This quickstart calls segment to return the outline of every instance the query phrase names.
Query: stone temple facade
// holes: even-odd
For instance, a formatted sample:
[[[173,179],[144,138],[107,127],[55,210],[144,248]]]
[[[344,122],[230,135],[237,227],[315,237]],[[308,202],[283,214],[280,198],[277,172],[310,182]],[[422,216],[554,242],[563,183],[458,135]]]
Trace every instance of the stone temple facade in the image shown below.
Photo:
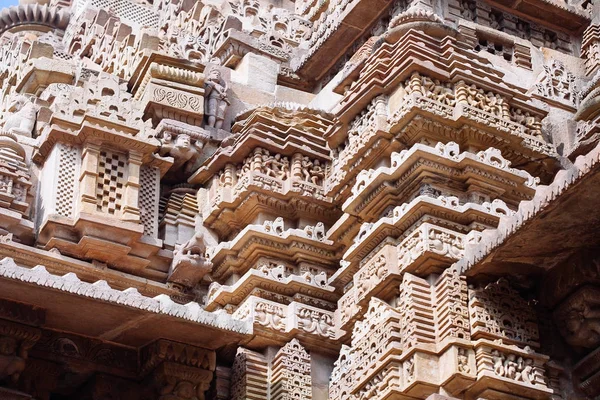
[[[595,0],[26,0],[0,12],[0,400],[167,400],[600,399],[600,3]]]

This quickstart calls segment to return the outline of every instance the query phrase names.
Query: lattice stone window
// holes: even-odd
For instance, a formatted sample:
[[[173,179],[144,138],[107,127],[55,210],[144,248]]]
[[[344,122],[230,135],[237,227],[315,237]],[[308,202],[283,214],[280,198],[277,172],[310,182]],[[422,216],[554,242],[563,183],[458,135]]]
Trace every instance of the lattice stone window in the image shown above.
[[[97,211],[113,215],[118,215],[121,209],[125,183],[126,183],[126,156],[121,154],[104,150],[100,152],[96,191],[97,207]]]
[[[155,237],[157,237],[158,231],[158,216],[159,194],[160,175],[159,168],[143,166],[140,170],[140,186],[141,184],[139,199],[140,218],[144,228],[144,235]]]
[[[65,145],[60,146],[59,159],[59,163],[56,200],[56,210],[57,214],[70,218],[73,216],[74,206],[74,199],[76,176],[76,171],[79,154],[76,148]]]

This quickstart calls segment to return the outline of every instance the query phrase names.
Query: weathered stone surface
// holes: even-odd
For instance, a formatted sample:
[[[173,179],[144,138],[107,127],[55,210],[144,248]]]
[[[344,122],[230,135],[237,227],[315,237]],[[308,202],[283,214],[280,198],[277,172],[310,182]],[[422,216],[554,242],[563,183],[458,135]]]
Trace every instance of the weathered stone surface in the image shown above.
[[[0,13],[0,399],[195,400],[583,399],[600,397],[600,188],[600,6],[589,0],[210,0],[24,0]]]

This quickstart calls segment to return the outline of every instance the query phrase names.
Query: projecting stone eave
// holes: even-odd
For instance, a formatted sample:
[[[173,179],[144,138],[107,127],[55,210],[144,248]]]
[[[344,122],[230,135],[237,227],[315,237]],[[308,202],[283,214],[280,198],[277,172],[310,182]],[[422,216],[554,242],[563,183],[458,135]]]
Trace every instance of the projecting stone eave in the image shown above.
[[[228,242],[222,242],[212,250],[211,262],[215,265],[212,273],[215,280],[223,280],[235,273],[241,275],[253,266],[260,257],[267,257],[277,254],[282,260],[293,263],[297,263],[303,261],[332,268],[336,267],[336,244],[323,237],[315,237],[309,234],[306,229],[280,229],[271,225],[265,224],[263,225],[249,225],[245,228],[232,240]]]
[[[591,7],[588,12],[579,9],[573,5],[559,0],[489,0],[490,3],[496,7],[513,13],[516,15],[521,15],[542,25],[548,26],[574,35],[582,33],[592,19],[593,4],[587,7]]]
[[[263,271],[252,269],[246,273],[233,285],[222,285],[215,284],[209,290],[207,302],[205,309],[208,311],[212,311],[229,304],[236,305],[240,304],[256,288],[260,288],[287,296],[293,296],[297,294],[302,294],[331,302],[336,302],[340,296],[334,293],[335,288],[326,284],[326,279],[321,282],[316,282],[314,277],[291,274],[285,277],[279,276]]]
[[[547,186],[539,186],[532,200],[521,203],[518,210],[514,215],[501,217],[497,228],[483,231],[480,243],[466,246],[464,257],[454,264],[461,273],[469,277],[502,275],[515,269],[526,276],[539,276],[545,271],[559,264],[579,249],[582,242],[591,247],[600,245],[596,229],[600,222],[600,216],[595,203],[600,185],[600,145],[585,155],[579,156],[571,166],[558,172],[553,182]],[[537,245],[532,246],[532,240],[536,240]],[[539,241],[542,234],[544,239]]]
[[[179,291],[160,282],[143,278],[108,268],[98,268],[97,263],[89,262],[69,257],[56,250],[44,250],[13,241],[10,237],[3,237],[0,243],[0,258],[13,258],[17,264],[29,268],[42,264],[53,275],[63,275],[70,272],[74,272],[81,279],[87,282],[93,282],[99,279],[106,281],[113,289],[124,290],[128,288],[134,288],[145,296],[152,297],[163,294],[174,296],[179,295]]]
[[[128,82],[128,90],[135,96],[140,89],[146,83],[149,78],[150,74],[148,73],[153,63],[159,65],[177,68],[194,73],[203,73],[205,69],[205,65],[196,61],[191,61],[179,58],[171,57],[167,55],[145,49],[140,61]]]
[[[241,123],[239,124],[246,125],[245,121],[257,114],[262,114],[266,116],[270,114],[277,115],[288,112],[293,113],[292,120],[296,120],[296,118],[303,116],[311,119],[306,121],[310,124],[312,129],[318,129],[322,130],[332,123],[334,115],[326,111],[308,106],[303,104],[291,102],[275,102],[251,107],[239,112],[235,117],[236,124]]]
[[[137,290],[131,288],[121,291],[113,289],[103,280],[92,283],[83,282],[73,272],[62,276],[50,274],[43,265],[31,269],[19,266],[10,258],[5,258],[0,263],[0,287],[5,298],[21,302],[25,301],[29,304],[46,309],[46,327],[88,336],[100,336],[104,339],[130,346],[144,345],[158,337],[185,343],[189,343],[211,349],[216,349],[228,344],[237,343],[252,335],[252,326],[247,322],[235,319],[225,312],[211,313],[204,311],[198,303],[193,302],[183,305],[175,303],[166,295],[160,295],[153,298],[141,295]]]
[[[347,2],[345,7],[340,7],[339,11],[341,14],[338,20],[334,22],[332,18],[321,24],[322,33],[316,35],[317,41],[311,45],[308,51],[299,52],[300,57],[293,58],[291,62],[292,69],[301,77],[310,81],[317,81],[324,76],[343,54],[346,48],[352,43],[382,14],[387,10],[391,3],[387,1],[379,0],[370,2],[354,1]],[[337,29],[327,29],[327,22],[330,26],[337,22]]]
[[[273,204],[277,204],[278,208],[277,216],[293,219],[306,218],[320,221],[330,226],[342,212],[332,203],[330,198],[298,193],[290,184],[285,183],[285,190],[281,192],[264,193],[259,183],[264,174],[255,173],[251,175],[252,180],[257,178],[257,182],[245,187],[233,196],[231,190],[222,189],[220,196],[220,201],[212,203],[202,210],[205,226],[215,230],[221,237],[227,237],[234,231],[239,230],[256,220],[260,213],[273,214],[272,208]]]
[[[167,172],[173,163],[173,158],[159,156],[156,152],[159,148],[160,142],[154,138],[140,137],[144,134],[140,130],[122,126],[118,123],[87,115],[78,123],[63,120],[53,117],[50,125],[46,127],[38,139],[39,146],[32,156],[32,160],[39,164],[43,164],[53,148],[58,143],[79,146],[87,142],[107,141],[111,143],[113,147],[125,152],[135,150],[142,154],[142,162],[147,165],[159,168],[162,177]]]
[[[473,203],[458,204],[458,199],[447,198],[443,196],[432,198],[428,196],[419,196],[410,202],[394,209],[393,216],[381,218],[375,223],[362,225],[355,243],[347,249],[343,256],[343,265],[330,280],[330,284],[339,288],[340,281],[346,281],[358,268],[363,259],[381,244],[383,239],[389,236],[397,238],[404,234],[409,232],[409,228],[415,226],[424,218],[431,217],[436,219],[438,224],[452,226],[456,229],[461,226],[464,231],[475,228],[482,230],[490,226],[496,226],[502,215],[512,213],[503,202],[499,200],[481,205]]]
[[[416,144],[406,151],[391,154],[390,167],[382,167],[359,174],[352,190],[353,196],[347,199],[341,208],[344,212],[361,217],[365,221],[379,217],[386,207],[390,206],[389,195],[397,205],[404,202],[396,196],[403,193],[396,187],[401,178],[405,182],[405,174],[409,175],[416,174],[412,180],[420,180],[421,176],[436,175],[447,175],[463,183],[474,191],[480,190],[497,194],[497,198],[510,203],[515,207],[521,200],[532,198],[535,192],[536,180],[528,172],[510,168],[510,162],[503,158],[499,150],[491,148],[476,154],[469,152],[460,153],[459,146],[454,143],[439,143],[434,147],[421,144]],[[409,187],[407,182],[402,188]],[[404,192],[404,196],[413,194]],[[450,168],[455,173],[448,173]],[[428,161],[433,166],[427,166]]]
[[[451,30],[446,38],[439,38],[433,46],[441,47],[443,55],[427,50],[418,40],[432,42],[432,38],[410,28],[400,36],[395,42],[382,45],[368,58],[358,79],[350,85],[349,89],[333,111],[342,123],[347,123],[357,114],[375,97],[381,94],[387,94],[393,91],[415,71],[435,79],[452,82],[463,80],[489,91],[497,93],[508,99],[517,106],[539,115],[544,115],[548,112],[540,101],[531,101],[527,94],[527,89],[507,82],[503,79],[504,73],[495,69],[490,60],[461,47],[456,40],[456,32]]]

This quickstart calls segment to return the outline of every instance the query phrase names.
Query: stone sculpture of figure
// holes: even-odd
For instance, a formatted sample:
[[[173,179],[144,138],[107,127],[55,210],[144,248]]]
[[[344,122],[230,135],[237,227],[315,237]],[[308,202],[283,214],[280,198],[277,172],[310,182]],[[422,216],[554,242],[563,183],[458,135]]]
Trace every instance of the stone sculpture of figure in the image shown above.
[[[227,83],[222,78],[221,73],[218,69],[214,68],[210,70],[205,82],[205,112],[207,119],[207,126],[219,129],[222,128],[226,110],[229,104],[229,101],[227,97]]]
[[[200,140],[196,140],[193,144],[191,137],[186,134],[180,134],[173,140],[172,134],[164,133],[160,152],[161,156],[171,156],[175,160],[171,170],[178,170],[184,166],[184,173],[187,174],[191,173],[199,157],[200,157],[203,144]]]
[[[458,352],[458,363],[459,371],[465,373],[470,373],[470,368],[468,364],[468,357],[465,350],[463,349],[459,349]]]
[[[0,382],[10,379],[13,383],[18,380],[21,373],[25,367],[25,359],[17,355],[18,345],[17,341],[13,338],[9,337],[0,337]]]
[[[524,363],[524,366],[522,372],[521,372],[523,380],[527,383],[533,384],[535,380],[535,376],[533,366],[533,360],[531,359],[526,359]]]
[[[206,257],[206,246],[204,242],[204,237],[202,233],[198,232],[187,243],[176,245],[173,254],[173,259],[168,280],[171,282],[187,287],[193,287],[201,281],[212,269],[213,265]]]
[[[302,173],[305,181],[310,182],[311,180],[311,174],[310,172],[313,167],[313,163],[309,158],[305,156],[302,160],[301,164],[302,168]]]
[[[289,170],[289,162],[287,157],[283,157],[279,154],[275,154],[275,157],[268,154],[264,154],[263,157],[263,166],[265,170],[265,174],[272,177],[283,180],[287,179],[287,177]]]
[[[541,123],[538,119],[533,116],[528,112],[527,111],[524,115],[524,124],[527,129],[527,133],[534,136],[539,137],[541,137],[542,124]]]
[[[508,354],[504,362],[504,370],[505,374],[504,376],[511,379],[515,379],[516,378],[517,370],[518,365],[516,361],[516,356],[513,354]]]
[[[30,137],[32,136],[35,125],[37,113],[35,106],[31,101],[24,96],[20,95],[12,102],[7,111],[11,113],[6,119],[3,129],[5,132],[9,132]]]
[[[316,185],[320,184],[323,180],[325,177],[325,172],[322,166],[321,165],[319,160],[315,160],[313,165],[309,172],[310,172],[311,178],[311,182]]]
[[[497,350],[493,350],[491,354],[494,363],[493,368],[494,368],[494,372],[499,376],[505,376],[504,360],[504,356],[500,354]]]

